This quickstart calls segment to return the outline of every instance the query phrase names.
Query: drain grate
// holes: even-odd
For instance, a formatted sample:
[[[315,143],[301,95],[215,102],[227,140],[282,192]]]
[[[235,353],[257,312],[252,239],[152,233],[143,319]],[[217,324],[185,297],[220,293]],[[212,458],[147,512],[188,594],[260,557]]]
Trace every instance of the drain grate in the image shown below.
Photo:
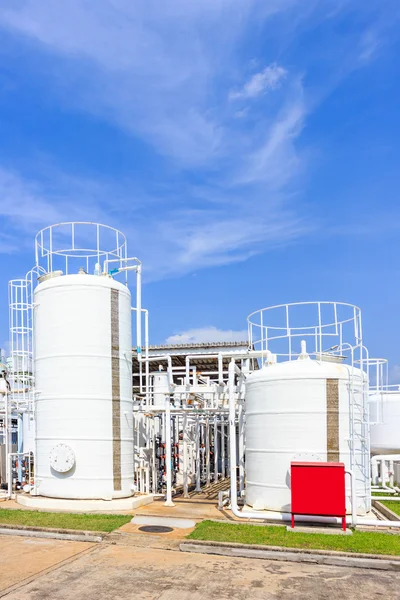
[[[143,526],[139,527],[139,531],[141,531],[147,533],[168,533],[174,530],[172,529],[174,528],[170,527],[157,525],[145,525],[147,526]]]

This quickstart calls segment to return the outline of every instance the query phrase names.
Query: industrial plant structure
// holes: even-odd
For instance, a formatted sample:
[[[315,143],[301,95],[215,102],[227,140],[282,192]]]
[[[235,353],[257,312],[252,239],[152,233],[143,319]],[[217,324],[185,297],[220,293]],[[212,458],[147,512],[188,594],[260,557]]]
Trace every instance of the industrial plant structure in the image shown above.
[[[384,386],[385,361],[371,360],[363,342],[361,310],[353,305],[337,302],[303,302],[260,309],[248,317],[248,339],[241,342],[161,346],[149,346],[149,313],[142,305],[140,259],[129,256],[125,236],[114,228],[92,223],[65,223],[40,230],[35,241],[35,264],[24,278],[9,283],[10,327],[10,351],[0,377],[0,472],[3,494],[31,507],[88,507],[93,502],[119,510],[160,498],[173,508],[175,495],[199,491],[217,481],[227,481],[219,499],[238,517],[266,520],[289,520],[291,512],[291,470],[293,464],[342,465],[345,473],[345,510],[351,523],[377,524],[371,512],[371,484],[396,493],[395,470],[400,463],[400,390]],[[303,520],[337,523],[335,515],[302,515]]]

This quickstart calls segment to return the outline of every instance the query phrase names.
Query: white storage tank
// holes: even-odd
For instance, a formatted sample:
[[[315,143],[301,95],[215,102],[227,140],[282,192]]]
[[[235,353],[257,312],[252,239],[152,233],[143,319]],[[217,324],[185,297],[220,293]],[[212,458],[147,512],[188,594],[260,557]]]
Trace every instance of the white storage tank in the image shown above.
[[[370,412],[371,424],[370,428],[371,448],[372,455],[381,454],[396,454],[400,453],[400,386],[389,386],[385,389],[370,396]]]
[[[351,460],[350,427],[351,417],[350,410],[352,389],[354,401],[360,406],[363,401],[363,386],[366,376],[361,370],[342,364],[300,356],[299,359],[266,366],[250,375],[246,383],[246,503],[255,509],[287,512],[291,511],[290,465],[292,461],[314,461],[344,462],[346,469],[353,468],[356,477],[357,509],[359,514],[367,513],[370,509],[369,450],[364,427],[362,428],[357,408],[354,413],[354,465]],[[351,493],[350,478],[346,476],[348,513],[351,509]]]
[[[108,276],[74,274],[49,278],[38,285],[34,294],[34,335],[36,391],[36,434],[35,481],[36,493],[44,496],[72,499],[108,499],[132,496],[133,474],[132,353],[131,332],[131,296],[127,287]]]

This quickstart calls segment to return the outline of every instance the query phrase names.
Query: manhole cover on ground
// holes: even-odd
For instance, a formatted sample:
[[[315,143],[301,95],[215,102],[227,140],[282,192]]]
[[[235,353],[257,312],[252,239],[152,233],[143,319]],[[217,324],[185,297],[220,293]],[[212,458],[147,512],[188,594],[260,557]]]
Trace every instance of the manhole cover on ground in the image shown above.
[[[145,532],[148,533],[167,533],[173,531],[173,528],[171,527],[155,525],[146,525],[148,526],[143,526],[139,527],[139,531]]]

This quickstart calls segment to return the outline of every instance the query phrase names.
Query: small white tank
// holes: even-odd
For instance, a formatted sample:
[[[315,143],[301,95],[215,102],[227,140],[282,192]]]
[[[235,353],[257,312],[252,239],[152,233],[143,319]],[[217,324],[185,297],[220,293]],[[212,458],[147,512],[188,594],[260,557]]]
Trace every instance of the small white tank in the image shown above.
[[[74,499],[108,499],[126,497],[132,495],[133,475],[132,354],[131,331],[131,296],[127,287],[107,276],[76,274],[50,278],[39,284],[34,293],[34,335],[36,391],[36,435],[35,480],[36,494],[52,497]]]
[[[370,398],[370,418],[371,422],[370,431],[370,435],[371,451],[372,455],[381,454],[396,454],[400,453],[400,386],[389,386],[388,389],[373,395]]]
[[[363,439],[364,430],[355,418],[355,446],[354,450],[355,464],[351,465],[350,450],[350,391],[352,387],[355,403],[363,402],[363,384],[366,376],[361,370],[342,364],[313,360],[301,355],[302,360],[294,360],[266,366],[250,375],[246,383],[246,503],[256,509],[286,512],[291,511],[290,466],[291,461],[313,461],[344,462],[346,469],[353,468],[356,477],[357,509],[360,515],[370,510],[370,488],[368,440]],[[351,511],[351,496],[350,479],[347,475],[347,510]]]

